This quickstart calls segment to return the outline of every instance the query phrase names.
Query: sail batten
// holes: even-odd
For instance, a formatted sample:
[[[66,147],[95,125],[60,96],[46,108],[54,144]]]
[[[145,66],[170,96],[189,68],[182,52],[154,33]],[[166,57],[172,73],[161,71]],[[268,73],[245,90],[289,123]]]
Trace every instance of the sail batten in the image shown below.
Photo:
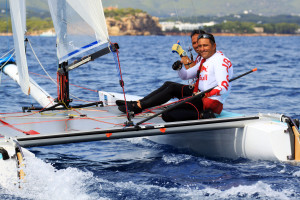
[[[106,23],[101,0],[88,0],[90,1],[82,0],[48,0],[48,2],[55,30],[57,34],[57,56],[59,60],[59,64],[87,51],[106,43],[108,43],[109,39]]]
[[[72,52],[71,52],[65,56],[59,59],[63,62],[67,60],[68,60],[68,58],[74,57],[82,53],[101,45],[102,43],[99,41],[95,41],[82,47]]]
[[[10,0],[10,8],[12,24],[13,36],[15,51],[16,57],[16,61],[18,68],[18,72],[20,83],[21,88],[23,92],[27,95],[29,95],[30,91],[29,82],[29,77],[28,70],[27,61],[25,53],[24,36],[25,31],[26,33],[26,15],[25,4],[25,0]]]

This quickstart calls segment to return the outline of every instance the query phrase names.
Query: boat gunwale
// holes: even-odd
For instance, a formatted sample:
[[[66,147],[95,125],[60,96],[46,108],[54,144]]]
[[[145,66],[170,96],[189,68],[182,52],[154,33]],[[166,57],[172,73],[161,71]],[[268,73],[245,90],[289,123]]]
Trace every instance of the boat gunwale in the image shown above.
[[[45,144],[41,145],[33,141],[43,140],[60,139],[74,138],[72,142],[68,142],[64,141],[55,143],[56,144],[70,143],[79,142],[84,142],[101,140],[118,139],[137,137],[142,137],[158,135],[176,134],[176,130],[172,130],[175,128],[179,128],[189,127],[197,125],[197,128],[192,129],[195,133],[195,131],[210,130],[206,127],[202,128],[204,129],[199,129],[199,126],[203,126],[207,125],[225,123],[237,122],[246,121],[258,120],[261,118],[258,116],[249,116],[247,117],[241,117],[221,118],[223,119],[218,118],[202,120],[183,121],[179,123],[177,122],[171,122],[162,124],[150,125],[144,125],[128,127],[108,129],[103,130],[81,131],[61,133],[52,134],[48,135],[40,135],[42,136],[31,135],[24,137],[16,137],[17,141],[22,144],[23,142],[28,144],[24,145],[25,146],[45,146]],[[79,141],[74,139],[85,136],[94,137],[92,136],[98,135],[98,138],[89,140],[83,138]],[[160,128],[171,128],[173,129],[167,133],[161,132]],[[242,125],[236,126],[226,126],[225,129],[232,128],[239,128],[243,127]],[[143,134],[137,134],[141,131],[148,131]],[[221,129],[221,127],[217,127],[214,129]],[[129,131],[131,134],[126,135]],[[112,133],[118,133],[121,135],[114,134]],[[113,134],[108,136],[105,134]],[[190,130],[186,132],[192,132]]]

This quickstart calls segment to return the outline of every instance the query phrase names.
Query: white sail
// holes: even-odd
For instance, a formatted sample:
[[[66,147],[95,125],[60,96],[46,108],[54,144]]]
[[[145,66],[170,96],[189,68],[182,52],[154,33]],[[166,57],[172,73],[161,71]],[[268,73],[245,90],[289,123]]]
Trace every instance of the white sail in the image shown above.
[[[25,34],[27,30],[26,29],[26,0],[19,0],[20,4],[20,8],[21,18],[22,22],[23,34]]]
[[[96,47],[103,44],[107,43],[109,39],[106,23],[101,0],[48,0],[48,2],[55,30],[57,34],[57,55],[60,63],[70,59],[71,58]]]
[[[14,43],[16,58],[16,62],[18,67],[18,71],[21,89],[27,96],[30,93],[29,80],[27,61],[25,53],[24,38],[24,34],[26,30],[26,15],[25,4],[25,0],[10,0],[10,8],[12,24],[13,35]]]

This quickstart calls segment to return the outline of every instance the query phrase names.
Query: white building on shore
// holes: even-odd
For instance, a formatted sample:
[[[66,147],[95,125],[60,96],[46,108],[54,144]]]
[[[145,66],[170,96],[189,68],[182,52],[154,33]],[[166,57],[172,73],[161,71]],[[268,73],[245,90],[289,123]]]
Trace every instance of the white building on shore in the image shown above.
[[[178,29],[180,31],[191,31],[195,29],[203,28],[205,26],[212,26],[216,24],[217,23],[213,21],[204,23],[184,23],[180,21],[175,21],[177,22],[160,22],[161,28],[162,26],[162,31],[170,31],[176,29]]]

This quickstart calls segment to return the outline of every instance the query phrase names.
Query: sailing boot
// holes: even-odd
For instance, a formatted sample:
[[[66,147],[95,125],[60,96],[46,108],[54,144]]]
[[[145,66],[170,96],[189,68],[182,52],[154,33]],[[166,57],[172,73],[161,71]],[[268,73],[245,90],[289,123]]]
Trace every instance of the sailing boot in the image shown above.
[[[202,119],[205,119],[216,118],[216,117],[212,110],[210,109],[206,109],[208,110],[204,110],[202,114]]]
[[[119,106],[125,105],[125,101],[123,100],[116,100],[116,105]],[[131,102],[133,101],[127,101],[127,104]]]
[[[115,102],[117,106],[120,106],[125,105],[125,101],[123,100],[116,100],[116,102]],[[134,102],[135,101],[126,101],[127,104]]]
[[[129,111],[133,111],[135,115],[136,114],[141,113],[143,109],[138,106],[136,101],[129,101],[131,102],[127,102],[128,110]],[[126,113],[126,109],[125,105],[120,105],[119,107],[118,105],[118,108],[121,112]],[[125,100],[124,103],[125,104]]]

